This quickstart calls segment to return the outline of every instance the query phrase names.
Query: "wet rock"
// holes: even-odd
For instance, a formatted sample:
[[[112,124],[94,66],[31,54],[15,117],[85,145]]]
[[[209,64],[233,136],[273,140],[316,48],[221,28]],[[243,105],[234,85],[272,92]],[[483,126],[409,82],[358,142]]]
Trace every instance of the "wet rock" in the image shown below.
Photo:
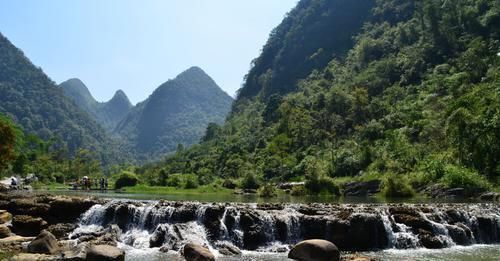
[[[472,239],[470,236],[470,230],[466,232],[467,227],[451,225],[445,225],[448,230],[449,235],[456,244],[461,245],[469,245],[472,243]]]
[[[499,224],[494,216],[478,216],[477,219],[478,230],[476,239],[481,243],[492,244],[490,243],[495,243],[500,241],[500,229]]]
[[[324,240],[312,239],[314,240],[309,240],[303,241],[294,246],[288,254],[288,258],[303,261],[336,261],[340,260],[340,252],[336,246],[332,243],[328,241]]]
[[[241,250],[237,247],[231,244],[227,243],[217,243],[216,246],[220,254],[227,256],[238,256],[242,254]]]
[[[67,239],[67,237],[75,228],[76,230],[77,225],[72,223],[58,223],[60,224],[51,225],[47,228],[47,232],[48,231],[54,235],[57,239]]]
[[[243,244],[245,249],[253,250],[262,244],[266,243],[267,239],[266,232],[264,227],[263,220],[259,217],[258,213],[252,210],[245,210],[241,212],[240,220],[240,224],[243,231],[244,232],[243,237]]]
[[[149,242],[149,246],[152,248],[157,247],[161,247],[164,243],[168,228],[164,225],[159,225],[154,231],[151,236]]]
[[[490,192],[482,194],[479,198],[484,201],[500,201],[500,194],[498,193],[493,192]]]
[[[77,239],[81,242],[87,242],[94,245],[105,245],[116,246],[117,242],[121,235],[121,229],[116,225],[110,225],[105,229],[98,231],[87,233],[77,234],[73,235],[71,239]]]
[[[44,230],[31,242],[30,243],[27,248],[29,253],[50,254],[54,254],[58,249],[58,243],[56,237],[48,231]]]
[[[12,219],[12,214],[11,214],[5,210],[0,210],[0,224],[4,224],[10,222]]]
[[[396,222],[399,223],[405,224],[406,226],[411,227],[414,231],[418,231],[419,229],[423,229],[428,231],[432,231],[433,229],[432,223],[431,223],[423,218],[419,212],[412,210],[408,212],[393,212],[393,217]]]
[[[211,206],[206,209],[203,218],[203,223],[207,232],[208,235],[207,235],[209,239],[213,241],[220,237],[220,229],[221,223],[220,221],[224,213],[225,208],[223,206],[219,205],[213,205],[215,206]]]
[[[10,236],[11,235],[11,231],[10,228],[5,225],[0,225],[0,239],[2,238],[6,238]]]
[[[420,230],[419,233],[419,237],[418,235],[421,244],[426,248],[433,249],[438,249],[446,247],[445,242],[442,241],[439,237],[435,236],[430,232],[428,231]]]
[[[214,256],[210,251],[209,249],[200,245],[192,243],[189,243],[183,246],[182,254],[186,260],[187,261],[215,261],[215,257]]]
[[[19,198],[17,199],[12,199],[9,203],[8,208],[9,212],[13,213],[15,215],[26,215],[40,217],[44,218],[47,216],[50,205],[42,203],[38,203],[34,198]]]
[[[344,195],[347,196],[363,196],[375,194],[379,192],[380,192],[380,188],[381,180],[371,180],[373,181],[361,182],[352,182],[345,184],[344,189]]]
[[[50,207],[48,215],[49,215],[48,221],[53,224],[58,223],[71,223],[75,222],[78,218],[95,204],[99,203],[99,200],[88,198],[87,199],[75,197],[68,197],[57,196],[49,198]],[[62,212],[65,215],[61,215]]]
[[[13,229],[12,229],[14,233],[23,236],[37,236],[43,229],[47,228],[48,225],[46,221],[41,218],[24,215],[18,215],[13,217],[12,223]]]
[[[89,244],[85,242],[86,243],[81,243],[75,246],[71,247],[62,251],[61,256],[64,257],[63,260],[74,261],[85,261],[89,247]]]
[[[351,254],[349,255],[343,256],[341,257],[341,261],[377,261],[379,260],[373,257],[368,256],[359,254]]]
[[[198,204],[188,203],[186,203],[183,205],[176,206],[176,210],[172,213],[171,220],[175,222],[181,222],[183,223],[196,220],[197,218],[197,210],[199,206]]]
[[[89,261],[124,261],[125,259],[125,252],[122,250],[116,247],[107,245],[93,245],[89,247],[87,254],[86,260]]]

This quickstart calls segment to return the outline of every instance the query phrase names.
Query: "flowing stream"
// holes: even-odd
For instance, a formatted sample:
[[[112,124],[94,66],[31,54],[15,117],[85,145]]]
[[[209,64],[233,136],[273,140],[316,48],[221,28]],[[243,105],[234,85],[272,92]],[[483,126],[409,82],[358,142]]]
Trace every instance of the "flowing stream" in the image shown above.
[[[186,242],[194,242],[206,246],[221,260],[287,260],[286,256],[292,245],[304,239],[320,238],[332,241],[343,251],[354,251],[361,252],[387,260],[500,260],[500,237],[500,205],[475,203],[461,204],[328,204],[321,203],[301,204],[211,203],[156,201],[135,201],[111,200],[105,204],[94,206],[82,215],[78,228],[70,235],[75,238],[85,234],[108,229],[112,225],[119,227],[119,246],[127,251],[127,260],[146,258],[153,260],[182,260],[179,256],[178,252]],[[241,250],[242,255],[226,256]],[[168,249],[167,253],[159,250]]]

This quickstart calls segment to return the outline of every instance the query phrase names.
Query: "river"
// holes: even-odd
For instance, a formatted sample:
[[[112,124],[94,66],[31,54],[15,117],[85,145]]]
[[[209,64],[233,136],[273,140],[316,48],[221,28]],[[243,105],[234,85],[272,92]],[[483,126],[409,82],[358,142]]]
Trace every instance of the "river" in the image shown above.
[[[111,224],[118,224],[122,231],[119,247],[127,251],[126,260],[183,260],[177,251],[185,242],[195,242],[209,246],[219,260],[288,260],[286,255],[292,245],[306,238],[324,238],[337,244],[346,253],[353,251],[386,260],[500,260],[500,205],[495,203],[479,203],[464,199],[434,201],[418,198],[406,203],[396,200],[388,202],[379,198],[283,197],[273,201],[263,200],[254,196],[237,195],[231,198],[206,195],[148,195],[109,193],[91,194],[109,199],[107,204],[94,206],[82,216],[80,223],[74,234],[81,234],[103,230]],[[220,250],[228,246],[242,249],[242,256],[230,257],[219,254]],[[162,245],[174,250],[164,253],[159,250]],[[83,194],[72,192],[52,192],[58,194]],[[425,249],[436,244],[440,249]]]

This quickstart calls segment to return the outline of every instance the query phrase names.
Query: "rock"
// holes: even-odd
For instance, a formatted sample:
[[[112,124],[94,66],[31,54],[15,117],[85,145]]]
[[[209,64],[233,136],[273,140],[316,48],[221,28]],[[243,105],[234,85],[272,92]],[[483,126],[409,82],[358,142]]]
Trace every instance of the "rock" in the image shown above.
[[[219,243],[215,245],[218,249],[219,253],[226,256],[238,256],[242,254],[242,253],[240,250],[240,249],[233,245],[228,243]]]
[[[57,256],[53,256],[44,254],[22,253],[16,255],[11,258],[12,261],[43,261],[60,260]]]
[[[352,182],[345,184],[344,189],[344,195],[349,196],[364,196],[374,194],[380,192],[380,188],[381,180],[371,180],[373,181],[361,182]]]
[[[257,212],[253,210],[247,209],[241,211],[240,221],[240,225],[244,233],[243,236],[243,244],[245,249],[254,250],[259,246],[265,243],[267,239],[266,235],[266,231],[263,222]]]
[[[35,239],[35,237],[24,237],[16,235],[12,236],[0,239],[0,244],[11,244],[21,242],[26,242],[31,241]]]
[[[37,236],[43,229],[47,228],[47,222],[43,220],[44,219],[25,215],[16,215],[18,216],[14,216],[12,223],[13,227],[13,229],[12,229],[14,233],[23,236]]]
[[[289,258],[301,261],[336,261],[340,260],[340,252],[336,246],[332,243],[325,240],[314,239],[312,240],[306,240],[299,243],[292,248],[288,255],[288,259]]]
[[[78,218],[95,204],[100,203],[94,199],[84,199],[76,197],[70,197],[56,196],[49,198],[50,202],[50,207],[48,215],[50,216],[50,221],[52,224],[61,223],[70,223],[75,222]],[[65,215],[61,215],[62,212]]]
[[[89,244],[87,243],[81,243],[75,246],[69,248],[71,249],[62,250],[64,251],[60,254],[64,257],[64,260],[77,261],[84,261],[86,260],[87,252],[89,248]]]
[[[31,242],[30,243],[27,248],[29,253],[50,254],[54,254],[58,249],[58,243],[56,237],[48,231],[44,230]]]
[[[72,232],[78,226],[72,223],[60,223],[58,224],[52,225],[47,228],[47,232],[48,231],[54,235],[57,239],[67,239],[68,234]]]
[[[209,250],[209,249],[200,245],[192,243],[189,243],[183,246],[182,254],[186,260],[187,261],[215,261],[215,257],[214,256]]]
[[[425,248],[434,249],[438,249],[446,247],[445,243],[439,238],[433,235],[432,234],[431,232],[420,230],[419,233],[419,238],[421,243]]]
[[[219,239],[220,232],[220,228],[221,224],[220,221],[224,213],[225,208],[223,206],[219,205],[215,205],[207,208],[203,217],[203,223],[207,232],[209,240],[215,241],[218,237]]]
[[[0,239],[10,237],[11,233],[11,230],[5,225],[0,225]]]
[[[491,192],[487,192],[489,193],[485,193],[480,196],[480,199],[484,201],[500,201],[500,195],[499,193]]]
[[[0,210],[0,224],[4,224],[10,222],[12,219],[12,215],[8,212],[5,210]]]
[[[116,247],[107,245],[93,245],[89,248],[86,259],[88,261],[124,261],[125,259],[125,252],[122,250]]]

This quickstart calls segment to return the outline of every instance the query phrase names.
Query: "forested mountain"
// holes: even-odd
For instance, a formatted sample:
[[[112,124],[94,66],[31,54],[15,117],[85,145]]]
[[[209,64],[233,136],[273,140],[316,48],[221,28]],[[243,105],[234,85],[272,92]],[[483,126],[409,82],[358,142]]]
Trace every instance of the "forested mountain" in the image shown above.
[[[228,95],[201,69],[197,67],[192,67],[179,75],[174,79],[166,82],[157,88],[149,98],[132,109],[130,113],[116,127],[115,132],[124,139],[130,141],[139,160],[149,160],[157,158],[163,154],[176,151],[178,145],[188,146],[198,142],[203,135],[208,123],[223,123],[226,116],[231,108],[232,98]]]
[[[195,173],[202,184],[210,181],[215,176],[229,179],[248,178],[267,181],[306,180],[312,189],[321,188],[321,184],[332,184],[348,177],[362,180],[381,179],[401,187],[419,189],[436,183],[448,187],[461,187],[467,190],[486,189],[490,183],[497,183],[500,175],[500,56],[500,0],[425,0],[421,1],[403,0],[302,0],[272,33],[260,56],[254,62],[227,121],[222,126],[210,125],[201,144],[180,152],[153,166],[147,166],[139,171],[152,184],[163,184],[164,178],[173,173]]]
[[[0,111],[11,117],[16,122],[22,126],[24,132],[36,135],[46,140],[52,139],[55,148],[69,152],[72,156],[80,149],[86,148],[96,153],[97,157],[105,163],[114,162],[120,158],[120,153],[115,152],[116,145],[107,136],[104,130],[84,112],[77,107],[73,101],[66,97],[61,89],[38,68],[31,63],[18,48],[11,44],[9,40],[0,34]]]
[[[112,99],[107,102],[97,102],[91,94],[85,84],[79,79],[74,78],[61,83],[60,86],[66,95],[72,99],[79,107],[88,113],[111,134],[116,126],[125,116],[133,106],[126,95],[122,90],[118,90],[115,94]]]

